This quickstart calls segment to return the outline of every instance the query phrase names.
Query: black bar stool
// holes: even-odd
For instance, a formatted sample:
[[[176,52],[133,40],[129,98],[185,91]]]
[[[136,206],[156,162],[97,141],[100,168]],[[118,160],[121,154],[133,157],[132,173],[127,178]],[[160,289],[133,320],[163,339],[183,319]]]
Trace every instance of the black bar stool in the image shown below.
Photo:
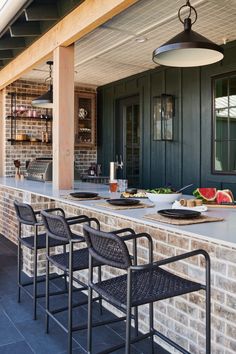
[[[87,284],[83,283],[73,276],[73,272],[81,270],[88,269],[89,263],[89,253],[87,247],[78,249],[74,249],[74,245],[79,242],[85,242],[84,238],[74,238],[70,228],[70,223],[66,220],[64,216],[54,215],[42,210],[41,215],[47,231],[46,246],[46,332],[49,333],[49,318],[52,318],[64,331],[68,333],[68,353],[72,353],[72,333],[75,331],[87,328],[87,323],[74,327],[72,325],[72,308],[86,304],[87,304],[87,299],[76,304],[73,304],[73,291],[80,291],[87,290],[88,288]],[[52,310],[50,308],[49,279],[49,263],[52,264],[64,272],[68,277],[68,306],[62,307]],[[61,242],[61,243],[65,242],[69,244],[69,251],[54,255],[50,255],[50,249],[49,244],[54,241]],[[66,327],[57,319],[55,315],[68,309],[68,326]],[[84,216],[83,218],[74,222],[73,224],[89,223],[94,222],[98,228],[101,228],[97,219]],[[94,262],[94,267],[98,267],[98,278],[101,282],[101,264],[98,260]],[[73,281],[74,281],[81,286],[73,290]],[[95,297],[92,301],[100,300],[100,297]]]
[[[206,354],[210,354],[210,259],[208,253],[200,249],[152,263],[152,258],[149,247],[149,264],[143,265],[132,265],[132,261],[125,242],[125,238],[119,236],[114,233],[108,233],[92,228],[88,225],[84,225],[84,234],[89,250],[89,285],[88,320],[88,340],[87,353],[92,354],[92,294],[94,290],[104,299],[119,309],[123,309],[126,313],[126,342],[99,353],[108,353],[119,349],[125,346],[125,354],[129,354],[131,349],[131,344],[148,337],[152,339],[152,352],[154,352],[153,337],[155,334],[181,352],[185,354],[190,354],[188,351],[153,328],[153,303],[157,301],[189,293],[203,289],[206,293]],[[199,255],[204,256],[205,262],[206,282],[203,284],[188,280],[163,269],[159,266],[167,265],[177,261]],[[149,332],[144,334],[139,335],[131,339],[131,309],[136,306],[144,305],[149,303]],[[98,260],[106,265],[126,270],[127,274],[94,283],[93,279],[93,262]],[[147,234],[137,234],[132,237],[137,238],[149,235]]]
[[[21,299],[21,288],[33,299],[33,318],[36,319],[37,313],[37,299],[46,296],[43,294],[38,294],[38,283],[45,281],[45,277],[37,277],[37,271],[38,267],[37,260],[38,250],[42,249],[46,249],[46,232],[39,232],[39,227],[44,226],[42,219],[40,219],[40,211],[34,211],[32,207],[28,204],[14,201],[14,205],[19,225],[18,230],[18,277],[18,303]],[[33,280],[31,281],[22,282],[22,245],[29,249],[33,252]],[[34,234],[30,236],[22,236],[22,225],[28,225],[34,227]],[[50,247],[61,246],[62,244],[65,251],[66,243],[67,242],[59,240],[50,240]],[[53,279],[64,276],[65,280],[65,290],[61,291],[54,292],[55,295],[64,293],[67,291],[67,287],[66,274],[56,275],[52,276]],[[58,212],[63,215],[65,215],[63,210],[60,208],[55,208],[51,209],[48,209],[48,212]],[[68,222],[72,223],[79,218],[77,217],[68,218]],[[28,289],[29,285],[33,285],[33,294]],[[79,239],[83,239],[81,235]]]

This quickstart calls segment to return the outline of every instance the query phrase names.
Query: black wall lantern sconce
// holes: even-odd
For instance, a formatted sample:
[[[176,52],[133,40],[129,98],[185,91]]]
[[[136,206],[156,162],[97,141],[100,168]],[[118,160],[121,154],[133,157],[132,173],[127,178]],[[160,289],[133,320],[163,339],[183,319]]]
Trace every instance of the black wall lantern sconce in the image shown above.
[[[173,120],[175,113],[175,99],[173,95],[164,94],[160,94],[162,95],[160,96],[153,97],[153,139],[156,140],[172,141],[173,139]]]

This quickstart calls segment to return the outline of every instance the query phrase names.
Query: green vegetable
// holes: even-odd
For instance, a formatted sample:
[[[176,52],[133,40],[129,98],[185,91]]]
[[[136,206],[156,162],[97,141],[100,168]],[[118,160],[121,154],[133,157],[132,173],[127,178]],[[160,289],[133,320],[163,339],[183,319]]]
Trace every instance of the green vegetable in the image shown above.
[[[149,189],[148,188],[147,192],[155,194],[171,194],[176,192],[174,191],[169,187],[159,187],[161,188]]]

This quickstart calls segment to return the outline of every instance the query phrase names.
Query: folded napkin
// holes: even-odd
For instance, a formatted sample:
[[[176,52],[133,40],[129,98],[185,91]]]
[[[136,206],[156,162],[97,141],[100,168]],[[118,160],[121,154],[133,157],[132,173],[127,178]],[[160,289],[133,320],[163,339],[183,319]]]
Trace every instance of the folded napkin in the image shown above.
[[[207,206],[206,205],[191,207],[182,206],[179,201],[175,201],[172,206],[172,209],[180,209],[191,210],[195,211],[204,212],[208,210]]]

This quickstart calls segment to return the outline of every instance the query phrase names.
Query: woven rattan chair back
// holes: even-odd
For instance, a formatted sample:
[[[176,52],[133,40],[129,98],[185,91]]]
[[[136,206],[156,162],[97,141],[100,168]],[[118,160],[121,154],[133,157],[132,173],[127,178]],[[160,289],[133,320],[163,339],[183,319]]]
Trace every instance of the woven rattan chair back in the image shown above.
[[[23,224],[31,225],[35,225],[37,222],[37,220],[34,212],[32,207],[28,204],[24,203],[21,203],[17,201],[14,201],[14,205],[16,212],[17,217],[19,222]]]
[[[47,231],[48,236],[58,240],[65,241],[66,241],[70,240],[72,235],[69,227],[64,217],[60,215],[56,215],[45,211],[41,211],[42,218],[46,229]]]
[[[118,236],[114,234],[110,233],[103,232],[93,228],[85,224],[83,227],[85,239],[91,255],[97,260],[107,265],[118,268],[123,269],[127,269],[131,265],[131,261],[129,253],[126,245],[122,239]]]

